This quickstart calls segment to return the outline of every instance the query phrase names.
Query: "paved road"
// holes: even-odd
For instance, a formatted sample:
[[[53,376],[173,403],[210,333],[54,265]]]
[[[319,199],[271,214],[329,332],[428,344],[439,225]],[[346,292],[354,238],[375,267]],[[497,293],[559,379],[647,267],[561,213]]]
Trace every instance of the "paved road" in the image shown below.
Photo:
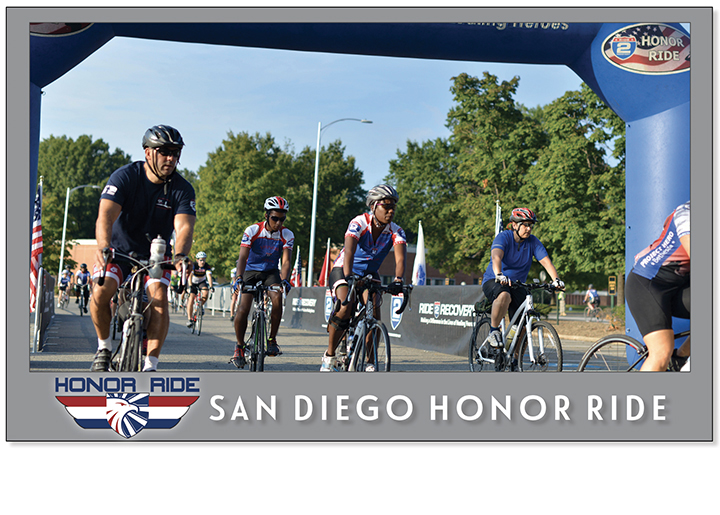
[[[228,363],[234,349],[235,337],[230,319],[219,314],[212,316],[208,310],[203,321],[202,334],[198,336],[185,327],[185,317],[180,314],[171,314],[169,333],[161,355],[159,370],[168,372],[193,371],[210,372],[214,371],[247,373],[247,369],[239,370]],[[59,372],[80,371],[89,371],[97,341],[90,316],[80,316],[71,302],[68,310],[57,309],[55,317],[48,331],[48,337],[42,352],[30,353],[30,370]],[[282,356],[266,358],[265,368],[266,372],[319,372],[321,357],[327,345],[327,334],[281,327],[278,336],[278,342],[283,352]],[[436,372],[443,371],[468,372],[467,357],[457,356],[405,347],[392,342],[392,371],[397,372]],[[565,371],[574,371],[581,356],[590,342],[562,339]]]

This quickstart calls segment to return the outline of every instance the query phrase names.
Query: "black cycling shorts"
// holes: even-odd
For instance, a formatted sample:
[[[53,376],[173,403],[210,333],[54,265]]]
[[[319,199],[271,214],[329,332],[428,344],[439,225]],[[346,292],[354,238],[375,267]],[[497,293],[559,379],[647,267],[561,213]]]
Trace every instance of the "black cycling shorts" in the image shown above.
[[[328,277],[328,286],[331,290],[331,294],[334,299],[335,296],[335,290],[337,286],[348,285],[344,273],[343,268],[339,266],[332,269]],[[379,281],[380,279],[379,273],[374,272],[371,274],[374,279]]]
[[[525,289],[520,287],[512,288],[508,285],[503,285],[500,283],[493,280],[489,280],[482,285],[483,292],[488,300],[492,302],[504,291],[509,293],[511,297],[511,301],[508,310],[509,319],[511,320],[526,298],[526,293]]]
[[[206,290],[209,288],[209,284],[207,280],[204,280],[196,284],[190,284],[190,293],[193,294],[197,295],[200,289],[201,290]]]
[[[279,270],[275,269],[276,270],[264,271],[246,271],[243,275],[243,281],[245,285],[253,286],[260,282],[265,286],[281,285],[281,279]]]
[[[625,293],[627,304],[640,332],[644,336],[654,331],[672,329],[672,317],[690,319],[690,276],[679,276],[671,272],[664,273],[651,280],[643,277],[631,271],[626,282]]]

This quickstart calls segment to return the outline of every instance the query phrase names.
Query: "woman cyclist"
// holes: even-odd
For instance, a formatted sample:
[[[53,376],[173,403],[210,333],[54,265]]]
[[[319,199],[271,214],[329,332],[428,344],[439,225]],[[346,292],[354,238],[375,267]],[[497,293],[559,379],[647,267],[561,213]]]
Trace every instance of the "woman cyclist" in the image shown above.
[[[628,276],[626,287],[626,301],[649,352],[641,371],[666,371],[671,364],[671,370],[680,370],[690,356],[690,337],[685,341],[679,349],[675,350],[674,332],[672,326],[672,317],[690,319],[690,201],[679,206],[666,218],[659,238],[635,256],[635,264]]]
[[[342,303],[346,299],[348,292],[348,279],[369,274],[379,280],[378,270],[391,248],[395,247],[395,276],[390,293],[400,293],[405,269],[406,247],[406,237],[402,228],[392,222],[399,196],[396,190],[389,185],[381,184],[371,189],[367,194],[366,203],[371,211],[352,219],[345,234],[344,247],[334,264],[328,280],[333,296]],[[337,313],[333,313],[328,324],[329,340],[328,347],[322,358],[321,372],[336,371],[336,361],[335,350],[343,333],[348,327],[354,306],[351,303],[340,307]],[[379,302],[375,302],[375,317],[380,320]],[[365,371],[373,371],[375,365],[371,363],[365,366]]]

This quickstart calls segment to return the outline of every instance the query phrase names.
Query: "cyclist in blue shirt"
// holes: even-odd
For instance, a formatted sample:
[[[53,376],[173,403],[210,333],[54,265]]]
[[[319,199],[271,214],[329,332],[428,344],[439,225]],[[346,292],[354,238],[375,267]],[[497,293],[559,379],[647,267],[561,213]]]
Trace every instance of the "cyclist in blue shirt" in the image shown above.
[[[589,284],[583,300],[586,304],[589,309],[593,309],[600,304],[600,299],[599,295],[597,291],[594,287],[593,284]]]
[[[157,124],[146,131],[142,140],[145,160],[133,162],[118,169],[112,173],[101,195],[96,226],[97,250],[95,256],[94,277],[99,277],[104,262],[102,249],[109,246],[124,254],[136,253],[140,259],[149,259],[151,240],[159,235],[165,240],[169,251],[171,238],[174,231],[175,267],[181,272],[183,262],[191,248],[196,216],[194,188],[176,171],[184,143],[181,134],[171,126]],[[111,360],[112,340],[110,334],[110,326],[112,314],[110,304],[116,290],[131,273],[131,265],[124,263],[111,263],[107,265],[104,286],[95,285],[90,309],[98,340],[98,348],[90,371],[108,371]],[[147,337],[147,354],[142,371],[156,371],[160,353],[169,329],[168,288],[172,272],[165,270],[161,279],[149,278],[145,287],[149,299]],[[165,258],[172,259],[168,252]]]
[[[526,293],[524,289],[510,287],[511,281],[526,282],[533,258],[537,259],[552,278],[552,285],[558,289],[564,289],[564,283],[559,279],[558,274],[544,246],[531,232],[537,220],[535,213],[530,209],[522,207],[513,209],[510,218],[512,229],[500,232],[494,240],[491,249],[491,260],[483,277],[482,288],[486,297],[493,302],[491,313],[491,330],[488,342],[494,347],[503,347],[503,342],[499,327],[502,319],[509,313],[510,320],[524,301]]]
[[[367,194],[366,205],[370,208],[370,212],[357,216],[351,221],[345,234],[343,249],[334,263],[328,279],[333,297],[343,302],[346,298],[349,290],[348,281],[370,273],[379,281],[378,270],[391,248],[394,248],[395,264],[395,277],[389,291],[394,294],[401,291],[405,270],[406,248],[406,237],[403,229],[392,221],[394,216],[399,196],[394,188],[384,183],[371,189]],[[351,303],[340,307],[337,313],[333,313],[328,325],[329,339],[328,347],[323,356],[320,372],[336,371],[335,350],[344,331],[348,328],[354,307]],[[380,320],[379,302],[375,303],[375,318]],[[373,371],[375,364],[371,363],[365,366],[365,371]]]

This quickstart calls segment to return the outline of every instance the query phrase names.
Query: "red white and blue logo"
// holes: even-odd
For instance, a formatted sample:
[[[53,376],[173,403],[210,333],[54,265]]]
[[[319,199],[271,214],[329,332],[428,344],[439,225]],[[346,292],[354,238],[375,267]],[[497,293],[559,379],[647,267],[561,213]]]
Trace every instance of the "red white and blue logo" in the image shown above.
[[[397,311],[402,305],[405,296],[401,292],[400,294],[392,296],[391,307],[391,326],[394,331],[400,324],[402,320],[402,313],[398,313]]]
[[[170,429],[176,426],[192,404],[198,400],[199,396],[152,396],[148,393],[108,393],[104,396],[56,396],[57,400],[62,403],[78,425],[84,429],[111,429],[124,438],[131,438],[144,429]]]

